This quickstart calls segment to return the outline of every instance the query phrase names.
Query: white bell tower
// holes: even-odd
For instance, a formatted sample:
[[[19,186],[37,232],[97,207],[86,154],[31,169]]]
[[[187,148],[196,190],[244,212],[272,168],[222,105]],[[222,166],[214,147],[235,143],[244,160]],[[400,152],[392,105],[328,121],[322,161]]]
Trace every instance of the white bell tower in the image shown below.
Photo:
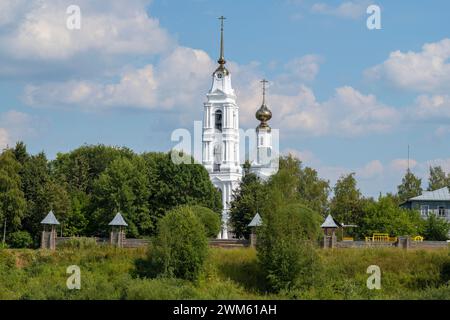
[[[255,115],[260,122],[256,129],[256,136],[257,142],[256,146],[257,150],[256,159],[251,165],[250,171],[258,176],[261,180],[265,181],[269,179],[271,175],[272,175],[278,171],[278,159],[273,149],[272,130],[268,123],[268,122],[272,117],[272,113],[266,104],[266,88],[267,80],[264,79],[260,82],[262,83],[263,91],[262,105],[257,111]]]
[[[218,237],[220,239],[228,239],[231,235],[229,231],[229,213],[230,203],[232,199],[232,193],[239,185],[242,175],[242,168],[240,164],[239,149],[239,109],[236,103],[236,96],[231,84],[231,76],[229,71],[225,67],[223,31],[223,26],[225,18],[220,16],[221,26],[220,57],[218,61],[219,65],[212,75],[212,84],[211,88],[207,94],[207,102],[204,103],[204,110],[202,144],[202,161],[210,176],[211,181],[220,191],[222,195],[223,210],[222,215],[222,230]]]

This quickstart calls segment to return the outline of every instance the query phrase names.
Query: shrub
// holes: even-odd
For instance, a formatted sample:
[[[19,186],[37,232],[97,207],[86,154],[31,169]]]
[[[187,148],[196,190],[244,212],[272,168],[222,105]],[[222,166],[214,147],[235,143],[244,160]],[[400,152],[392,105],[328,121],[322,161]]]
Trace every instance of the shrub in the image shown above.
[[[205,229],[207,237],[211,238],[215,238],[219,233],[221,229],[221,220],[219,214],[218,214],[210,209],[205,207],[196,205],[191,207],[193,212],[199,218]]]
[[[156,276],[175,277],[189,280],[193,280],[197,279],[203,266],[207,253],[208,247],[206,235],[204,227],[198,218],[189,207],[178,207],[169,212],[159,221],[158,228],[158,234],[153,240],[150,247],[149,254],[150,276]]]
[[[32,246],[33,242],[33,240],[31,236],[28,232],[24,231],[18,231],[10,234],[9,237],[8,241],[9,245],[13,248],[28,248]]]
[[[313,244],[317,239],[320,233],[319,217],[317,213],[299,204],[292,204],[270,212],[263,216],[263,224],[258,232],[257,253],[259,262],[266,275],[266,278],[271,289],[275,291],[288,290],[311,285],[311,282],[318,267],[318,258]]]
[[[97,243],[95,238],[85,237],[75,237],[67,240],[62,243],[59,247],[63,248],[82,249],[86,249],[93,248],[97,246]]]
[[[450,223],[444,219],[433,214],[431,214],[427,219],[425,223],[425,227],[424,236],[426,240],[443,241],[447,240],[450,229]]]

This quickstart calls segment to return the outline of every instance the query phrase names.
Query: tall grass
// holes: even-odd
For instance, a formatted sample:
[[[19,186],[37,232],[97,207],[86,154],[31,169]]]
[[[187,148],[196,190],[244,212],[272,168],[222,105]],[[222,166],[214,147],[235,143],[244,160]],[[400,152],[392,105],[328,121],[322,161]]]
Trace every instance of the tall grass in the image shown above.
[[[405,251],[394,248],[368,249],[318,250],[321,268],[319,269],[312,286],[292,291],[275,294],[268,293],[265,279],[257,263],[255,249],[210,249],[206,263],[199,279],[195,282],[176,279],[146,278],[136,273],[136,262],[146,258],[147,253],[145,248],[135,249],[122,249],[111,247],[93,247],[81,249],[71,246],[52,252],[45,250],[22,250],[0,249],[0,299],[450,299],[450,258],[447,250],[417,250]],[[381,268],[381,290],[370,290],[366,288],[367,267],[374,264]],[[81,290],[67,290],[66,281],[70,275],[65,273],[69,265],[78,265],[81,269]]]

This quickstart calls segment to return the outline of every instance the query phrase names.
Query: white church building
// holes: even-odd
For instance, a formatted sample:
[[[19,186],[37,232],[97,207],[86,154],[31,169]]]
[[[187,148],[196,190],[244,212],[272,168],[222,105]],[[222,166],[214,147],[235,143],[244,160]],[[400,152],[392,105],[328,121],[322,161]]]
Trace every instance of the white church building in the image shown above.
[[[219,65],[212,75],[212,85],[206,96],[207,100],[204,105],[202,140],[202,162],[207,171],[214,186],[219,189],[222,195],[223,210],[222,215],[222,230],[218,237],[220,239],[229,239],[234,234],[229,226],[229,212],[233,191],[238,188],[243,174],[243,170],[240,160],[240,145],[239,108],[236,101],[236,95],[232,87],[230,71],[225,67],[223,27],[224,17],[221,17],[221,32]],[[256,118],[261,122],[256,129],[256,158],[251,164],[251,171],[265,180],[279,168],[273,165],[273,161],[269,160],[273,157],[272,142],[272,133],[268,122],[273,115],[265,103],[265,85],[267,81],[263,80],[263,103],[256,113]]]

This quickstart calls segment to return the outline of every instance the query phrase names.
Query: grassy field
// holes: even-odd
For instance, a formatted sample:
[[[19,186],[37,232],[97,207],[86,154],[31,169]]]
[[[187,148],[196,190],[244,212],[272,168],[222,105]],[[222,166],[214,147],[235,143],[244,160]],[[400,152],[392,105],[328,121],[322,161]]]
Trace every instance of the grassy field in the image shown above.
[[[252,249],[211,249],[206,265],[201,277],[196,283],[175,279],[145,279],[139,271],[142,259],[146,257],[146,249],[119,249],[107,247],[95,247],[80,249],[65,248],[54,252],[36,250],[0,250],[0,299],[450,299],[450,259],[448,250],[410,251],[395,249],[364,249],[320,250],[321,267],[315,276],[313,287],[275,294],[267,293],[265,282],[256,260],[256,252]],[[378,265],[382,271],[381,290],[367,290],[366,283],[368,276],[366,270],[369,265]],[[66,286],[68,275],[65,270],[71,265],[78,265],[81,269],[81,290],[68,290]]]

